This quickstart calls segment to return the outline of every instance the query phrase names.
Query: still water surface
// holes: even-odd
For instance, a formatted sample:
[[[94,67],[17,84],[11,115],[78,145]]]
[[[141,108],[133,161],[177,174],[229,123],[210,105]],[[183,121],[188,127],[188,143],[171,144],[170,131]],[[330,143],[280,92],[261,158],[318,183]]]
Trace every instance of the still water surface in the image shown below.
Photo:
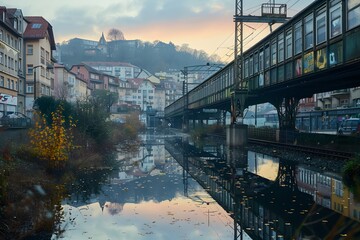
[[[61,227],[64,231],[60,238],[65,239],[125,239],[129,240],[136,239],[175,239],[233,239],[233,220],[225,210],[218,204],[211,197],[194,179],[187,179],[187,188],[184,187],[183,174],[183,169],[165,149],[164,139],[158,138],[158,140],[152,139],[150,144],[145,142],[135,154],[119,154],[119,160],[124,163],[118,171],[101,184],[99,194],[93,194],[84,199],[81,194],[75,193],[63,202],[63,220]],[[54,235],[53,239],[59,237]],[[85,188],[80,191],[87,191]]]
[[[102,180],[93,182],[93,177],[84,176],[83,185],[63,202],[63,216],[61,227],[64,231],[61,235],[54,235],[52,239],[128,239],[233,239],[242,235],[243,239],[358,239],[359,233],[360,205],[342,183],[339,173],[307,166],[281,157],[249,149],[229,150],[224,145],[207,143],[199,146],[184,139],[165,138],[160,136],[146,135],[138,152],[131,154],[119,154],[118,158],[122,164],[118,171]],[[85,187],[96,188],[90,191]],[[99,174],[101,180],[101,170]]]

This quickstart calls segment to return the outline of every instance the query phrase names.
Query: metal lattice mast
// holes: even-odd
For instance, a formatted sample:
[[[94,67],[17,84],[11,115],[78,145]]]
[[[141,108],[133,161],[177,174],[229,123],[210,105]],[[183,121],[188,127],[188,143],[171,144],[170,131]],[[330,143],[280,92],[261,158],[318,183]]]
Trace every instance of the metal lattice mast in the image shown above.
[[[243,118],[243,111],[245,108],[245,101],[247,97],[248,91],[248,83],[243,74],[244,69],[243,52],[243,23],[246,22],[268,23],[271,30],[271,26],[276,23],[282,23],[289,19],[286,17],[287,11],[286,4],[276,4],[275,1],[268,3],[262,4],[261,11],[262,16],[243,16],[243,0],[235,0],[235,13],[234,17],[235,27],[235,35],[234,58],[234,81],[232,93],[231,98],[231,122],[232,124],[236,123],[237,117]]]
[[[235,42],[234,55],[235,67],[234,71],[235,81],[235,85],[237,89],[243,89],[244,87],[244,83],[242,77],[242,73],[243,67],[242,65],[243,61],[242,57],[243,51],[243,43],[242,45],[243,39],[243,21],[235,21]],[[241,0],[236,0],[235,12],[235,16],[242,16],[243,14],[243,1]]]

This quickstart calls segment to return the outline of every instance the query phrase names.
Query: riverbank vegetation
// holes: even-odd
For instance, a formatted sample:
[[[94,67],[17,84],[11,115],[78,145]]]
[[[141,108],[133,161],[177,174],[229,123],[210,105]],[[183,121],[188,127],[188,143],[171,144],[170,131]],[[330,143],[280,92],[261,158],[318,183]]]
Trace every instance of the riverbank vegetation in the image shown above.
[[[12,135],[11,142],[2,144],[0,155],[0,239],[49,239],[53,233],[61,235],[61,229],[56,229],[57,224],[61,219],[61,201],[74,192],[79,193],[86,197],[99,191],[99,182],[103,182],[117,165],[116,156],[117,144],[136,146],[138,133],[143,128],[136,113],[129,114],[124,124],[111,122],[109,108],[103,105],[107,102],[94,98],[72,104],[49,97],[42,97],[37,100],[37,110],[33,118],[34,123],[32,128],[20,135],[21,139],[16,139]],[[83,183],[77,179],[85,174],[89,177],[89,183]],[[86,192],[82,190],[85,184],[91,184],[95,186]],[[101,174],[92,169],[102,169]]]

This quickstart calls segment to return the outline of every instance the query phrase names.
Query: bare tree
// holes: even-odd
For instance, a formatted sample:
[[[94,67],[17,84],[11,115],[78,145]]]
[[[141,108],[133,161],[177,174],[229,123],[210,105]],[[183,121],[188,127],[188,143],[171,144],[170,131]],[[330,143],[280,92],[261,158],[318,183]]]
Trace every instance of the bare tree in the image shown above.
[[[125,40],[123,32],[121,30],[114,28],[113,28],[109,30],[108,35],[108,39],[112,40],[110,41],[117,40]]]

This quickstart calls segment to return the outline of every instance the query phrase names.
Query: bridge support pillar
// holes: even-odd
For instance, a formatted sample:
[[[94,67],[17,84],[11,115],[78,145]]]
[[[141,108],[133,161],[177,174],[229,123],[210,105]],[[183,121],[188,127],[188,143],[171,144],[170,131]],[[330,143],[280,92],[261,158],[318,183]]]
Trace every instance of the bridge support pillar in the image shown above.
[[[226,127],[226,141],[228,146],[231,147],[237,147],[244,146],[247,144],[248,140],[248,126],[244,124],[232,124]]]
[[[278,113],[279,123],[279,140],[280,142],[289,143],[293,143],[296,139],[296,128],[295,130],[296,117],[297,107],[300,99],[297,97],[283,97],[285,98],[280,98],[274,99],[270,102],[276,107]]]

